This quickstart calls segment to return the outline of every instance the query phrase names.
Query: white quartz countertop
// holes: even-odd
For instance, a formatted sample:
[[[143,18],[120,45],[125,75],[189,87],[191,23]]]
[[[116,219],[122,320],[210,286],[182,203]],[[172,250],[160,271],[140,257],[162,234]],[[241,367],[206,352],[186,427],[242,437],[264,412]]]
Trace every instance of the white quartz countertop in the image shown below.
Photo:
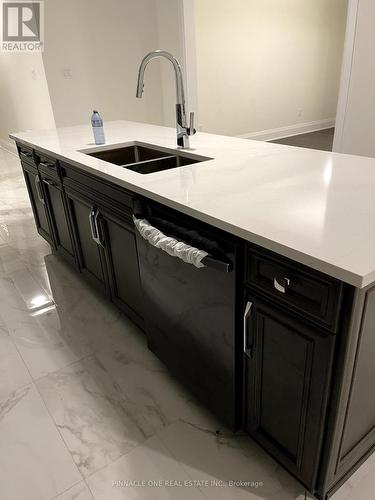
[[[10,134],[11,138],[44,152],[66,160],[90,172],[132,191],[146,196],[242,238],[358,287],[362,287],[375,282],[375,159],[330,153],[210,134],[198,133],[191,139],[191,153],[211,157],[213,160],[151,174],[142,175],[84,154],[80,150],[94,147],[91,126],[83,125],[44,131],[34,131]],[[176,129],[126,121],[105,123],[106,145],[138,141],[169,148],[176,148]]]

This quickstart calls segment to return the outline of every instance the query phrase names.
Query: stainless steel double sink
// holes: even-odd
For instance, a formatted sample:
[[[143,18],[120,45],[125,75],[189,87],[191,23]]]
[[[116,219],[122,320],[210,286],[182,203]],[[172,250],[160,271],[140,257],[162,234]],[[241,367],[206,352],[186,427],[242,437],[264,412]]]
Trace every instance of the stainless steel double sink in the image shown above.
[[[134,142],[130,144],[113,146],[109,147],[105,146],[93,149],[82,150],[81,152],[88,155],[133,171],[142,174],[148,174],[206,161],[211,160],[211,158],[195,155],[177,150],[161,148],[160,147],[139,142]]]

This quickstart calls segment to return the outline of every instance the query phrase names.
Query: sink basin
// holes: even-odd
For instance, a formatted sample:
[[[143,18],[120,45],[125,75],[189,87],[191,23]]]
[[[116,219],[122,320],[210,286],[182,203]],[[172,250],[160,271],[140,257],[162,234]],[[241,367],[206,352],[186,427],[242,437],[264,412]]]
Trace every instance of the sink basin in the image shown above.
[[[130,144],[96,148],[80,151],[83,153],[141,174],[148,174],[210,160],[213,158],[204,157],[171,149],[166,149],[142,143],[135,142]]]
[[[85,152],[89,155],[119,166],[123,166],[129,164],[137,163],[163,157],[166,156],[166,153],[158,150],[135,144],[128,146],[122,146],[109,149],[99,150],[94,150],[91,152]]]

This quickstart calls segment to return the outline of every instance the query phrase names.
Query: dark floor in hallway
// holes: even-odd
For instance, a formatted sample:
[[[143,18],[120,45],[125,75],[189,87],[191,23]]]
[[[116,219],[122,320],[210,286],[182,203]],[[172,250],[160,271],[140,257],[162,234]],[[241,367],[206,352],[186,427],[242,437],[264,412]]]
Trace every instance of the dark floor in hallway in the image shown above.
[[[330,128],[321,130],[315,132],[297,135],[275,140],[269,142],[280,144],[313,149],[328,151],[332,151],[333,142],[334,134],[334,128]]]

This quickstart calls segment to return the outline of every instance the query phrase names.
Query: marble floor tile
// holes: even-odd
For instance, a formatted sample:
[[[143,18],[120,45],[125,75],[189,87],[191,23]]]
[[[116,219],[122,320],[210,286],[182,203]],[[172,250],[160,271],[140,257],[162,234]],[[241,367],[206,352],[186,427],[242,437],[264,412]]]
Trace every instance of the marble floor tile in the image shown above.
[[[6,210],[13,210],[30,209],[30,203],[25,185],[23,177],[18,172],[9,174],[8,178],[4,180],[4,175],[1,180],[2,186],[2,190],[1,190],[3,209]]]
[[[186,389],[176,381],[166,368],[147,348],[144,337],[140,332],[134,332],[134,336],[128,335],[110,349],[98,351],[95,355],[97,362],[94,367],[99,371],[98,376],[103,380],[107,377],[118,385],[126,396],[129,410],[146,437],[150,437],[171,423],[180,420],[208,426],[213,430],[220,428],[221,424],[213,417],[211,413],[203,409]],[[143,350],[143,357],[140,351],[141,346]]]
[[[31,382],[31,377],[14,343],[3,323],[0,317],[0,400],[4,399],[9,394],[14,391],[27,385]]]
[[[33,312],[43,309],[49,306],[54,305],[53,301],[46,291],[39,284],[35,279],[29,270],[26,268],[11,273],[10,277],[18,294],[26,306],[28,311]]]
[[[11,278],[0,278],[0,295],[2,298],[2,305],[0,310],[0,314],[24,361],[34,379],[38,378],[72,363],[78,359],[60,334],[60,323],[55,309],[50,310],[45,313],[37,316],[33,316],[33,311],[28,309],[27,305],[18,292]]]
[[[293,500],[297,498],[304,492],[303,488],[257,445],[247,436],[242,434],[234,435],[230,432],[217,434],[210,429],[181,422],[177,422],[168,427],[157,435],[192,479],[205,482],[201,489],[205,497],[211,500],[239,500],[246,499],[253,500],[257,499],[274,500]]]
[[[81,480],[81,476],[60,435],[35,388],[30,385],[10,394],[0,402],[0,498],[6,500],[49,500]]]
[[[360,467],[349,479],[347,482],[352,488],[356,488],[360,484],[366,481],[374,479],[375,481],[375,453],[373,453]],[[375,499],[375,494],[374,497]]]
[[[353,498],[353,493],[355,494],[355,490],[347,483],[346,483],[329,499],[332,500],[355,500],[358,498],[355,496]],[[360,498],[357,500],[369,500],[373,498],[371,497],[367,497],[360,499]],[[314,496],[311,500],[315,500]],[[310,497],[308,497],[308,500],[310,500]]]
[[[17,249],[19,253],[37,248],[40,249],[44,248],[48,249],[50,248],[47,242],[39,240],[39,236],[36,231],[35,222],[31,208],[17,208],[0,209],[0,239],[6,243],[12,248]]]
[[[30,260],[30,257],[28,256],[29,261],[25,264],[27,268],[39,285],[46,291],[49,296],[53,298],[52,292],[51,290],[49,278],[46,268],[45,264],[44,255],[40,263],[35,259]]]
[[[83,357],[102,349],[109,348],[117,343],[127,334],[127,330],[133,330],[137,328],[112,304],[104,297],[87,284],[82,277],[59,257],[51,255],[46,257],[45,261],[50,283],[52,295],[56,304],[61,327],[61,334],[77,357]]]
[[[54,500],[94,500],[92,494],[84,481],[83,481],[70,488],[53,499]]]
[[[205,500],[199,489],[193,486],[189,486],[191,479],[157,437],[152,437],[140,446],[113,463],[89,477],[87,481],[96,500]]]
[[[366,460],[366,461],[331,498],[331,500],[371,500],[375,498],[375,453]]]
[[[26,238],[23,246],[14,236],[14,228],[19,228],[17,224],[13,225],[4,222],[9,217],[2,218],[0,209],[0,276],[10,276],[16,272],[27,272],[33,276],[42,288],[50,292],[49,282],[44,260],[45,256],[51,253],[49,245],[37,234],[35,229],[32,215],[28,216],[26,226],[29,232],[31,227],[33,237]],[[27,229],[21,229],[22,234]]]
[[[25,266],[21,259],[18,251],[14,251],[10,246],[0,240],[0,277],[6,277],[11,273],[18,270],[25,269]]]
[[[112,462],[138,445],[145,440],[144,436],[136,421],[132,418],[126,398],[116,384],[104,382],[96,375],[100,372],[92,367],[97,361],[91,358],[81,361],[38,380],[37,386],[78,467],[85,477]]]

